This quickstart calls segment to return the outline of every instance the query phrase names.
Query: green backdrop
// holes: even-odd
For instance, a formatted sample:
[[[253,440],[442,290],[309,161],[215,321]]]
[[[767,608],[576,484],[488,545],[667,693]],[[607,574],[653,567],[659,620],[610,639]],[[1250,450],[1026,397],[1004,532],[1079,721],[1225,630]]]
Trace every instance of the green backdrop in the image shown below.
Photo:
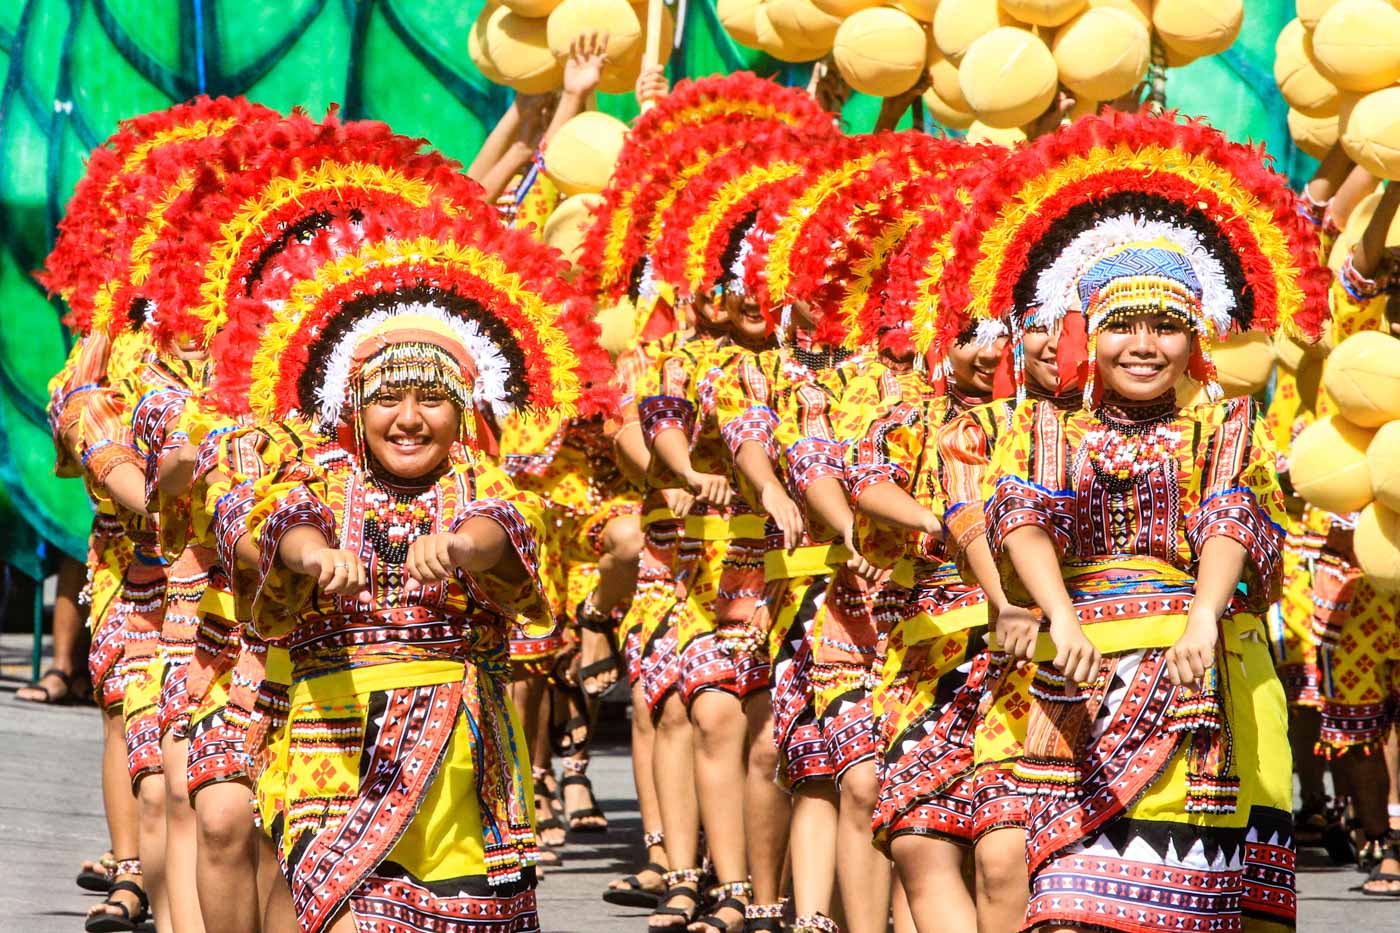
[[[299,105],[316,114],[338,101],[348,117],[380,118],[405,133],[423,136],[452,157],[469,162],[479,142],[510,100],[510,92],[483,79],[465,55],[468,31],[485,0],[0,0],[0,55],[5,77],[0,99],[0,441],[0,558],[35,576],[41,572],[44,552],[83,554],[90,512],[80,483],[55,479],[44,412],[47,380],[62,364],[70,339],[59,323],[62,311],[29,277],[50,248],[55,224],[83,167],[84,155],[111,132],[120,119],[201,93],[241,95],[283,110]],[[1231,52],[1169,73],[1168,105],[1207,117],[1235,138],[1265,141],[1289,173],[1301,179],[1311,164],[1288,143],[1284,107],[1272,80],[1273,39],[1292,14],[1293,0],[1250,0],[1241,37]],[[806,82],[807,67],[783,65],[733,43],[719,26],[713,0],[687,0],[670,69],[673,78],[749,68],[794,84]],[[880,102],[855,96],[845,110],[845,124],[852,132],[870,129]],[[604,97],[601,107],[625,119],[636,113],[630,96]]]

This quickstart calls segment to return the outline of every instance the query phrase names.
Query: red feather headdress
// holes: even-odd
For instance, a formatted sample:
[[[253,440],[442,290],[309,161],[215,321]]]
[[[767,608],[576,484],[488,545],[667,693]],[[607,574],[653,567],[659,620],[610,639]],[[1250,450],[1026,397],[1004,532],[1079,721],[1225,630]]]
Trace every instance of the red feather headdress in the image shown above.
[[[271,255],[337,217],[352,217],[368,206],[440,207],[483,224],[493,217],[478,185],[461,173],[459,164],[434,151],[425,151],[425,140],[397,135],[382,123],[368,121],[340,122],[334,112],[318,123],[300,115],[270,126],[252,127],[229,135],[225,146],[243,170],[228,175],[206,170],[170,209],[181,217],[182,237],[163,240],[156,246],[149,295],[156,307],[157,339],[168,340],[180,332],[202,333],[207,342],[228,321],[230,305],[262,276]]]
[[[1130,242],[1151,238],[1166,240],[1187,257],[1202,287],[1201,313],[1214,340],[1251,328],[1271,333],[1280,328],[1307,341],[1318,339],[1327,316],[1327,273],[1319,263],[1316,231],[1296,212],[1296,196],[1258,148],[1230,142],[1220,132],[1196,121],[1179,122],[1175,115],[1109,113],[1081,119],[1009,155],[979,187],[952,237],[952,253],[942,271],[936,344],[939,353],[970,324],[1031,310],[1050,320],[1081,309],[1076,284],[1095,262]]]
[[[818,317],[819,339],[839,343],[845,336],[846,322],[832,313],[838,283],[832,272],[833,264],[849,245],[851,223],[859,212],[871,209],[883,196],[926,174],[940,177],[976,158],[979,148],[914,132],[886,133],[848,139],[826,160],[772,198],[759,218],[754,247],[747,260],[746,281],[766,314],[773,315],[778,307],[798,301],[809,303]]]
[[[823,110],[814,97],[803,89],[787,87],[749,72],[735,73],[680,80],[672,90],[638,118],[629,135],[629,144],[643,146],[684,126],[722,122],[739,123],[768,122],[806,131],[830,135],[835,131],[835,116]]]
[[[299,412],[330,430],[347,422],[354,371],[368,338],[391,343],[396,327],[409,336],[431,330],[444,336],[438,343],[468,358],[459,361],[474,382],[470,393],[475,406],[498,416],[517,410],[556,411],[566,417],[601,413],[612,403],[608,355],[599,346],[590,308],[564,279],[567,266],[558,253],[521,232],[467,213],[449,213],[441,206],[415,208],[390,201],[382,206],[368,205],[356,219],[341,217],[303,241],[293,241],[273,259],[256,296],[240,300],[239,319],[259,321],[261,327],[229,328],[218,335],[214,353],[221,363],[213,381],[218,406],[232,414],[247,410],[260,419],[280,419]]]
[[[163,189],[152,180],[154,175],[168,173],[172,164],[190,168],[209,159],[211,143],[237,127],[279,120],[282,116],[269,108],[238,98],[200,98],[120,122],[117,131],[89,155],[85,172],[71,197],[54,246],[37,278],[49,291],[60,295],[71,308],[65,323],[84,335],[92,329],[94,313],[109,320],[112,283],[124,279],[132,264],[133,239],[141,232],[135,218],[145,218],[157,205]]]
[[[749,138],[746,144],[708,161],[658,216],[660,235],[652,251],[653,269],[658,278],[674,287],[682,301],[707,292],[742,269],[727,267],[727,261],[742,265],[739,243],[734,239],[745,232],[768,198],[825,156],[827,149],[784,132],[761,138]],[[754,245],[751,237],[744,248]]]

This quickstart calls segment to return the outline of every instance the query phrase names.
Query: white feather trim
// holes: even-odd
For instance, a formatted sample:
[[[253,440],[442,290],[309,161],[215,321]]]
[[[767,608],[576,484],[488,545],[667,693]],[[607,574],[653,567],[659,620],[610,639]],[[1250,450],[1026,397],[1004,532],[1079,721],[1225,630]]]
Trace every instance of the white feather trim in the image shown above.
[[[1052,326],[1068,312],[1084,310],[1078,294],[1078,281],[1095,263],[1110,253],[1130,243],[1163,239],[1173,244],[1185,254],[1202,288],[1202,311],[1219,336],[1229,333],[1237,298],[1229,289],[1223,266],[1219,259],[1206,248],[1193,229],[1163,221],[1147,220],[1134,214],[1120,214],[1103,219],[1071,240],[1061,254],[1037,276],[1035,298],[1037,310],[1034,321],[1041,326]]]
[[[377,310],[360,318],[331,350],[326,359],[324,383],[317,388],[317,409],[322,425],[339,424],[347,399],[355,349],[371,331],[393,318],[404,315],[416,315],[429,317],[445,325],[463,345],[477,369],[477,377],[473,387],[473,397],[478,404],[487,403],[498,417],[508,414],[512,407],[507,399],[507,384],[511,375],[509,362],[476,321],[458,317],[436,305],[420,302],[408,302]]]
[[[987,347],[1002,337],[1008,335],[1008,329],[1005,321],[998,319],[984,319],[978,322],[974,338],[975,344],[980,347]]]

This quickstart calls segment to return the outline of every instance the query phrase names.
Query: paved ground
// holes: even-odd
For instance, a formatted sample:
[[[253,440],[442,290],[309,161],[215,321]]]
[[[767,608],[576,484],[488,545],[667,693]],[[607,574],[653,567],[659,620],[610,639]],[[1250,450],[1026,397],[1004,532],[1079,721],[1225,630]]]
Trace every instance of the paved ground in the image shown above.
[[[12,635],[0,638],[0,837],[9,842],[0,852],[0,933],[72,933],[81,929],[82,918],[91,900],[72,883],[80,859],[98,854],[105,844],[97,785],[100,739],[98,713],[91,707],[36,708],[13,700],[13,691],[27,676],[27,641]],[[624,749],[614,746],[603,749],[592,770],[602,805],[613,821],[614,831],[565,849],[565,866],[551,871],[539,890],[543,927],[551,933],[588,933],[644,929],[644,914],[604,905],[598,895],[609,879],[629,869],[640,846],[640,831]],[[1318,858],[1307,858],[1309,866],[1300,879],[1300,930],[1400,931],[1400,902],[1362,897],[1356,889],[1361,877],[1354,870],[1320,867]]]

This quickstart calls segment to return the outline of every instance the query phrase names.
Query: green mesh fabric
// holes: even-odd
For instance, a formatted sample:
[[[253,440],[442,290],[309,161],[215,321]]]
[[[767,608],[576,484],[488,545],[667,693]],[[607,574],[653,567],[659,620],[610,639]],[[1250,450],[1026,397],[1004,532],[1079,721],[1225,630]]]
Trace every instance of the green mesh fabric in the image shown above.
[[[340,101],[347,116],[381,119],[404,133],[424,136],[446,153],[466,163],[510,99],[510,91],[485,81],[466,56],[467,36],[484,0],[6,0],[0,3],[0,47],[5,77],[0,99],[0,461],[0,559],[37,573],[36,546],[41,539],[81,558],[90,512],[80,483],[52,476],[52,450],[45,421],[46,381],[62,364],[70,340],[59,323],[62,309],[43,295],[28,273],[41,265],[86,153],[113,130],[118,120],[200,93],[238,94],[282,110],[300,105],[315,114]],[[1311,165],[1288,143],[1284,107],[1271,78],[1274,38],[1292,13],[1292,0],[1251,0],[1242,36],[1231,52],[1169,74],[1168,104],[1209,118],[1237,138],[1264,141],[1294,178],[1304,178]],[[672,79],[749,68],[792,84],[805,83],[809,67],[784,65],[736,44],[721,30],[712,0],[684,0],[679,46],[670,66]],[[846,130],[867,131],[878,113],[879,101],[855,95],[843,114]],[[630,96],[603,96],[601,108],[626,120],[637,112]]]

